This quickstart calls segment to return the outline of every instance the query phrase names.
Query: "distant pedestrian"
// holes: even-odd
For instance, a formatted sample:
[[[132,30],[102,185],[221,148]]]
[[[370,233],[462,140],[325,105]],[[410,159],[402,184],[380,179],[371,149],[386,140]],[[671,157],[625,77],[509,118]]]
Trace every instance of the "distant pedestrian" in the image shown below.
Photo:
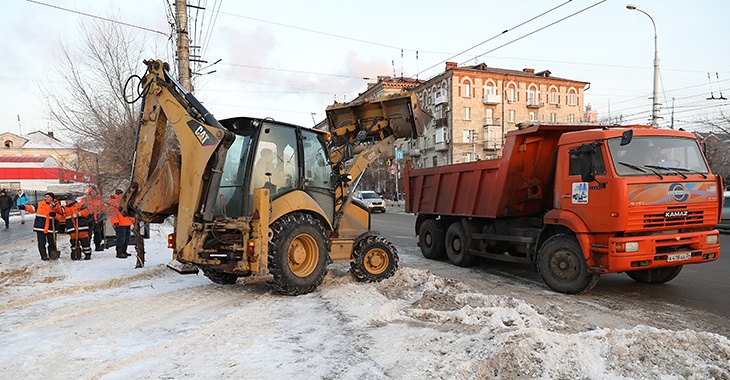
[[[394,207],[396,205],[400,206],[398,197],[398,193],[394,191],[393,194],[393,203]]]
[[[0,190],[0,215],[5,223],[5,229],[9,228],[9,218],[10,210],[14,204],[13,199],[7,194],[5,190]]]
[[[54,254],[58,254],[56,242],[56,234],[59,230],[60,223],[59,218],[63,213],[63,209],[59,202],[55,199],[54,193],[49,192],[44,195],[44,200],[34,205],[31,204],[19,206],[28,212],[36,214],[33,230],[37,232],[38,246],[39,252],[42,260],[49,260],[49,253]],[[48,250],[46,248],[47,244]]]
[[[17,194],[15,198],[15,203],[16,205],[20,211],[21,220],[21,224],[25,224],[25,214],[28,212],[25,210],[20,208],[21,205],[25,205],[29,204],[29,200],[28,196],[24,193],[22,189],[18,189]]]

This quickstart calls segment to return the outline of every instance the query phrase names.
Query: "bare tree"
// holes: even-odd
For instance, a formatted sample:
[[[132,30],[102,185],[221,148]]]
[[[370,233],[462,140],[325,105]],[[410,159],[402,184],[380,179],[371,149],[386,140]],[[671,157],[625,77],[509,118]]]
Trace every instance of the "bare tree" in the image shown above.
[[[708,132],[703,140],[703,145],[705,149],[705,154],[713,172],[721,176],[726,184],[730,183],[730,151],[727,150],[730,139],[730,115],[720,110],[714,117],[704,116],[699,119],[699,122],[705,126]]]
[[[71,46],[61,43],[59,51],[59,64],[60,83],[49,82],[42,90],[46,97],[49,116],[74,142],[79,154],[79,169],[96,175],[101,189],[109,191],[124,185],[131,172],[139,102],[131,105],[124,100],[124,88],[128,78],[141,70],[145,44],[141,38],[133,36],[131,31],[120,25],[95,20],[80,25],[82,43],[78,46]]]

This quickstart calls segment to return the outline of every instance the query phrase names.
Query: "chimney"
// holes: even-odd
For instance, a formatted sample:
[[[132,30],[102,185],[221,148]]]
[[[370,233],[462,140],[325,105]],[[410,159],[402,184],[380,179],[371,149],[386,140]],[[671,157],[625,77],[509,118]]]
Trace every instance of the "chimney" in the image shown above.
[[[53,131],[48,131],[47,134],[48,137],[54,138],[54,135]]]
[[[528,73],[534,74],[535,73],[535,69],[531,68],[525,68],[524,67],[523,72]]]
[[[446,65],[445,68],[446,71],[457,68],[458,64],[457,62],[446,62],[445,65]]]

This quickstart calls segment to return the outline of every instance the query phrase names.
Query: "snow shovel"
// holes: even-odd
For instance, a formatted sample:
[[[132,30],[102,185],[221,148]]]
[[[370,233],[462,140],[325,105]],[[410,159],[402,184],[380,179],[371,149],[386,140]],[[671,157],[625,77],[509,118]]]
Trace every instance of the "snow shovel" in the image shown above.
[[[51,224],[53,232],[52,235],[53,235],[54,249],[50,250],[48,256],[50,260],[58,260],[60,257],[60,252],[58,249],[57,245],[56,232],[55,223],[55,219],[51,218]]]
[[[74,247],[71,250],[71,259],[74,260],[80,260],[81,258],[81,249],[78,237],[79,232],[77,219],[72,219],[72,223],[75,229],[75,235],[76,235]]]

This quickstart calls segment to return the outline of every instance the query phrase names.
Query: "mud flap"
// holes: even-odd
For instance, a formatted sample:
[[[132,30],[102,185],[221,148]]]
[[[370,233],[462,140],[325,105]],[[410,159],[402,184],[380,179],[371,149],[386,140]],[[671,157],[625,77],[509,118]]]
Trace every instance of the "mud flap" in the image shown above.
[[[195,265],[187,263],[183,263],[177,260],[173,259],[167,265],[167,267],[181,274],[197,274],[199,270]]]

